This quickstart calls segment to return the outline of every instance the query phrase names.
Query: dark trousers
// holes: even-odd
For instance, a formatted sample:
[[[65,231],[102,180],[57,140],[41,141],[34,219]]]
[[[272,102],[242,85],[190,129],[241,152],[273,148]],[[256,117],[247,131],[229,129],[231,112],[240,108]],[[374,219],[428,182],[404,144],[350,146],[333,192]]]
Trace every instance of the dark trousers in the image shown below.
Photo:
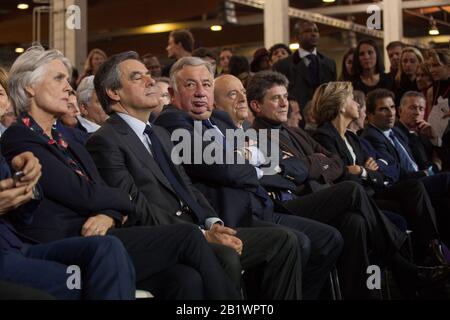
[[[422,178],[421,180],[424,184],[436,212],[438,228],[442,239],[448,246],[450,243],[450,173],[444,172],[431,176]]]
[[[150,291],[157,297],[163,299],[239,299],[240,295],[220,265],[212,249],[206,241],[204,236],[197,226],[189,224],[170,225],[149,227],[134,227],[115,229],[111,229],[109,233],[120,239],[123,243],[134,265],[136,272],[137,288]],[[171,285],[166,286],[167,282]]]
[[[439,238],[439,233],[437,229],[436,218],[436,213],[426,189],[422,181],[414,179],[409,179],[397,183],[381,191],[377,191],[375,197],[378,199],[387,200],[397,206],[394,211],[406,218],[409,228],[413,231],[412,238],[415,256],[421,262],[425,256],[427,246],[430,240]],[[379,206],[384,209],[384,205]]]
[[[41,244],[23,247],[22,251],[7,251],[4,255],[4,262],[2,279],[47,292],[58,299],[134,299],[135,291],[135,284],[134,269],[124,248],[120,241],[113,237],[100,237],[96,236],[85,238],[78,237],[65,239],[45,244]],[[70,265],[77,265],[80,270],[80,288],[72,288],[76,281],[68,278],[75,272],[67,272]]]
[[[282,229],[270,224],[262,226],[261,225],[248,228],[237,228],[237,237],[243,241],[243,249],[241,257],[232,249],[224,246],[213,245],[219,259],[227,259],[221,263],[228,269],[231,268],[235,270],[226,272],[234,275],[233,283],[239,283],[241,278],[240,270],[244,270],[246,282],[245,285],[249,299],[270,299],[277,300],[298,299],[302,299],[302,278],[300,254],[296,237],[291,231]]]
[[[379,210],[373,200],[368,197],[363,187],[355,182],[346,181],[339,183],[328,188],[284,203],[284,205],[291,213],[332,225],[340,231],[344,240],[344,248],[338,265],[338,269],[342,282],[342,289],[344,298],[356,298],[371,297],[373,293],[368,291],[366,284],[367,276],[366,269],[371,263],[380,264],[395,254],[402,245],[406,238],[405,234],[399,231]]]
[[[318,298],[326,280],[328,279],[329,273],[335,266],[343,248],[343,240],[338,230],[331,226],[309,219],[304,218],[297,216],[274,212],[273,215],[267,215],[265,221],[271,222],[291,231],[296,235],[299,245],[302,264],[303,294],[303,299],[312,300]]]

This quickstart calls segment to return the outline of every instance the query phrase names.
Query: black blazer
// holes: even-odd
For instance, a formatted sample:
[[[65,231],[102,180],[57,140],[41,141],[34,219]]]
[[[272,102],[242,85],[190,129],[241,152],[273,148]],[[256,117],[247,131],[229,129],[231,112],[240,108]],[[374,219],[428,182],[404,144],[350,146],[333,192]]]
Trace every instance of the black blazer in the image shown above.
[[[329,151],[332,153],[339,155],[344,164],[347,166],[353,165],[353,159],[344,141],[335,127],[328,121],[318,128],[313,134],[313,138]],[[367,184],[379,188],[384,188],[384,178],[382,173],[378,171],[367,170],[368,179],[364,180],[354,175],[349,173],[347,168],[345,167],[344,175],[340,178],[343,180],[351,180],[356,181],[362,184]],[[345,134],[345,136],[348,142],[352,147],[356,157],[355,164],[363,167],[369,157],[363,147],[358,136],[348,130]]]
[[[289,81],[289,86],[288,91],[295,96],[302,110],[306,104],[312,97],[316,88],[312,85],[309,70],[305,63],[305,59],[300,58],[298,51],[296,51],[290,56],[281,60],[274,65],[273,69],[285,75]],[[335,61],[330,59],[322,54],[318,52],[317,56],[319,63],[319,84],[326,83],[332,81],[336,81],[337,77]]]
[[[177,223],[186,221],[179,218],[176,213],[182,208],[178,197],[157,163],[147,150],[135,133],[121,117],[113,113],[103,126],[91,136],[87,143],[86,147],[90,153],[101,175],[108,185],[122,189],[131,195],[136,211],[128,217],[128,225],[156,225]],[[176,170],[181,182],[191,195],[200,205],[208,215],[208,217],[218,217],[214,210],[202,194],[194,187],[181,165],[175,165]],[[170,155],[173,147],[169,134],[164,128],[154,125],[153,130],[160,140],[167,154]],[[198,223],[203,225],[203,220]]]
[[[420,135],[410,132],[408,128],[403,124],[401,122],[397,122],[395,126],[397,132],[402,133],[405,138],[411,151],[411,153],[418,166],[420,170],[427,170],[430,166],[434,166],[436,171],[437,169],[432,160],[432,156],[434,151],[434,147],[428,139]]]
[[[89,177],[89,181],[76,173],[70,168],[60,151],[54,146],[48,144],[37,134],[22,124],[18,123],[9,128],[1,138],[1,150],[9,163],[13,157],[25,151],[31,151],[39,160],[42,166],[42,175],[40,183],[45,197],[38,208],[34,211],[33,220],[30,225],[15,225],[18,229],[28,236],[43,242],[47,242],[73,236],[79,236],[84,222],[91,216],[102,213],[111,217],[120,225],[122,214],[131,214],[134,209],[128,194],[119,189],[107,186],[101,178],[90,156],[85,148],[69,138],[65,137],[69,145],[69,151],[82,167]]]

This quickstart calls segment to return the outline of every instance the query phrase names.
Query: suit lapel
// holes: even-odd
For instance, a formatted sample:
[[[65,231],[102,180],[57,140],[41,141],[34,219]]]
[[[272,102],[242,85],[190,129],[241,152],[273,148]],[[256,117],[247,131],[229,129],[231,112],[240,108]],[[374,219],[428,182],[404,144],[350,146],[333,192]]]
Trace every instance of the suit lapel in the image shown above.
[[[121,134],[123,138],[126,145],[131,149],[133,154],[139,159],[144,166],[148,168],[163,185],[173,191],[172,187],[167,179],[163,174],[159,166],[154,159],[150,154],[143,144],[141,140],[136,135],[134,131],[127,125],[125,121],[120,118],[117,114],[112,114],[111,117],[112,121],[108,121],[111,126],[113,126],[116,131]]]

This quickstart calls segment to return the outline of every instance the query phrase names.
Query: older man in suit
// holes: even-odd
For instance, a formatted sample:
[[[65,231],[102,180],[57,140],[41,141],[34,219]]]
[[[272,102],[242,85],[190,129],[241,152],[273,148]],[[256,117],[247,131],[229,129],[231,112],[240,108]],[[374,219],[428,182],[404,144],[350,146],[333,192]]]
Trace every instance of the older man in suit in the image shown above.
[[[283,73],[289,80],[289,86],[288,90],[289,94],[295,97],[302,111],[306,104],[312,97],[316,88],[321,84],[331,81],[336,81],[337,76],[336,71],[336,65],[334,61],[317,51],[317,46],[320,36],[318,28],[314,22],[306,21],[299,21],[295,27],[300,46],[300,48],[290,56],[276,63],[273,67],[274,70]]]
[[[302,251],[303,266],[305,266],[303,275],[305,296],[310,299],[317,297],[329,271],[333,266],[340,253],[342,242],[340,234],[333,228],[314,221],[277,212],[266,190],[262,187],[261,180],[269,180],[273,183],[289,186],[292,182],[278,175],[263,175],[263,171],[251,164],[246,154],[248,150],[232,146],[233,140],[224,136],[229,133],[235,134],[236,127],[228,114],[218,110],[212,111],[214,86],[213,73],[208,63],[196,58],[183,58],[173,66],[171,77],[171,92],[175,106],[167,107],[155,121],[175,134],[186,131],[193,142],[194,149],[183,151],[195,162],[190,164],[188,160],[182,163],[187,172],[199,188],[208,198],[224,220],[238,226],[245,224],[254,225],[275,223],[285,230],[293,231],[297,235]],[[230,155],[235,161],[220,161],[219,157],[211,161],[205,158],[196,161],[195,137],[204,132],[206,141],[199,143],[201,154],[213,147],[216,155],[222,155],[224,160]],[[213,142],[206,137],[210,134],[215,134]],[[303,176],[302,168],[298,168],[298,177]],[[235,89],[242,91],[242,87]]]
[[[204,196],[195,188],[181,166],[173,163],[170,157],[173,145],[166,130],[148,122],[152,109],[158,106],[158,93],[154,81],[143,64],[139,61],[136,53],[126,52],[111,57],[103,64],[96,76],[95,81],[97,94],[104,108],[112,113],[110,119],[89,140],[87,146],[101,174],[110,186],[118,187],[130,193],[137,212],[129,216],[129,225],[153,225],[183,223],[189,223],[198,225],[235,282],[239,286],[242,265],[247,274],[253,274],[252,270],[257,268],[262,276],[258,278],[257,286],[262,289],[256,297],[275,299],[292,299],[301,298],[301,267],[298,248],[294,236],[284,230],[269,227],[259,228],[243,228],[233,229],[226,227]],[[117,84],[107,81],[112,77],[115,70],[119,70],[120,77]],[[237,276],[235,270],[237,266]]]

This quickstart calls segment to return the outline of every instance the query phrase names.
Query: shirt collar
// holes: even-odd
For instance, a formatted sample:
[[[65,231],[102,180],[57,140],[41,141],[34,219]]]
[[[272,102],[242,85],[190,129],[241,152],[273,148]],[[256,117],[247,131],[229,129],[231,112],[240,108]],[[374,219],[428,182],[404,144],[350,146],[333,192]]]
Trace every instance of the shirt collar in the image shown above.
[[[307,51],[304,49],[300,47],[299,47],[298,51],[300,58],[304,58],[311,54],[317,55],[317,48],[313,48],[315,49],[311,52]]]
[[[145,123],[138,119],[134,117],[127,114],[117,112],[117,113],[130,127],[135,133],[138,137],[143,137],[144,135],[144,131],[147,125],[151,126],[149,122]]]
[[[96,123],[85,118],[79,115],[78,114],[77,118],[81,125],[85,128],[88,133],[92,133],[97,131],[101,126]]]

